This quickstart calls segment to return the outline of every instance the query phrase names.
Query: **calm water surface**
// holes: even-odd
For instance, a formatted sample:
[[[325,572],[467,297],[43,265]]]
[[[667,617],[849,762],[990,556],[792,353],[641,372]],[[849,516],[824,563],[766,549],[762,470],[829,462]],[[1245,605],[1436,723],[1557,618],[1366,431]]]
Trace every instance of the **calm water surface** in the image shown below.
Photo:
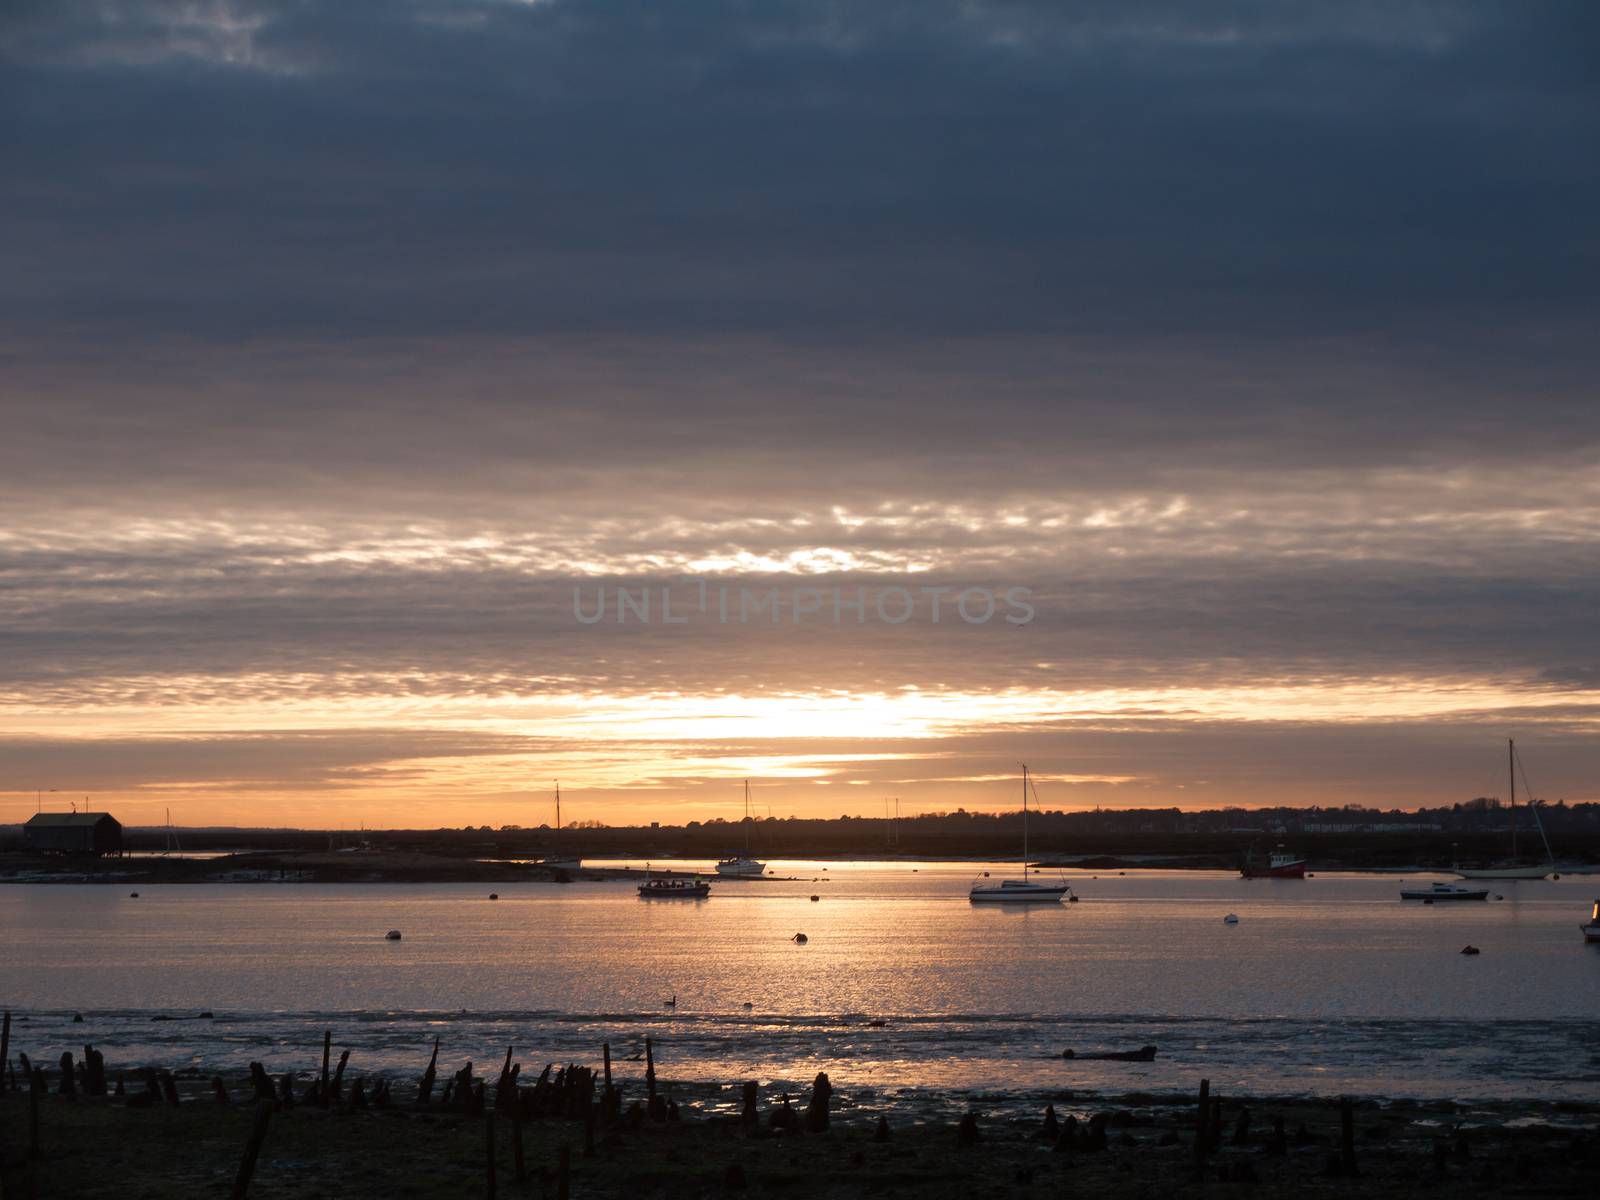
[[[92,1040],[113,1064],[230,1069],[260,1058],[273,1072],[311,1067],[328,1026],[359,1068],[417,1073],[436,1034],[446,1061],[495,1061],[512,1042],[525,1060],[592,1062],[607,1039],[628,1073],[646,1034],[658,1041],[662,1075],[690,1088],[754,1077],[781,1086],[823,1070],[858,1097],[959,1100],[975,1095],[1189,1090],[1201,1075],[1231,1094],[1359,1094],[1424,1098],[1600,1100],[1600,951],[1578,935],[1600,878],[1497,884],[1503,902],[1424,905],[1398,901],[1399,877],[1321,875],[1306,881],[1247,881],[1209,872],[1067,873],[1082,902],[1022,909],[968,904],[974,864],[773,862],[786,881],[717,882],[708,901],[640,901],[629,883],[500,884],[497,903],[484,885],[141,885],[138,900],[117,886],[0,886],[1,1003],[19,1013],[14,1046],[51,1057]],[[1161,1047],[1154,1064],[1063,1062],[1059,1052],[1133,1048],[1149,1042]],[[216,1020],[156,1023],[150,1016],[204,1011]]]

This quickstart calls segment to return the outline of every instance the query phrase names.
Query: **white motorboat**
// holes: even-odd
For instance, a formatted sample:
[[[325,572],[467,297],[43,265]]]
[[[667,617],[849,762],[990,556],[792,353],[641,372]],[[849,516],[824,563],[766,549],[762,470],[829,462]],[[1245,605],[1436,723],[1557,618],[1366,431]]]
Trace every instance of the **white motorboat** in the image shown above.
[[[1512,858],[1509,862],[1466,868],[1456,865],[1453,871],[1462,878],[1477,880],[1533,880],[1544,879],[1556,870],[1553,855],[1538,812],[1538,802],[1529,791],[1528,804],[1544,846],[1546,861],[1542,864],[1529,864],[1516,861],[1518,854],[1516,776],[1519,763],[1513,740],[1508,742],[1508,764],[1510,807],[1510,825]]]
[[[1592,910],[1590,922],[1580,927],[1586,942],[1600,942],[1600,900],[1596,900]]]
[[[1435,882],[1428,887],[1402,887],[1400,895],[1403,900],[1446,901],[1486,900],[1488,896],[1488,888],[1476,889],[1453,883]]]
[[[749,831],[751,819],[749,787],[747,779],[744,784],[745,793],[744,797],[745,813],[743,822],[745,830],[745,847],[743,852],[719,861],[715,868],[718,875],[725,878],[763,878],[766,870],[765,864],[751,857],[749,846]]]
[[[968,900],[976,902],[1057,902],[1070,893],[1070,887],[1064,883],[1050,883],[1030,879],[1028,873],[1028,795],[1030,788],[1026,764],[1023,768],[1023,818],[1022,879],[992,880],[986,875],[972,882]]]

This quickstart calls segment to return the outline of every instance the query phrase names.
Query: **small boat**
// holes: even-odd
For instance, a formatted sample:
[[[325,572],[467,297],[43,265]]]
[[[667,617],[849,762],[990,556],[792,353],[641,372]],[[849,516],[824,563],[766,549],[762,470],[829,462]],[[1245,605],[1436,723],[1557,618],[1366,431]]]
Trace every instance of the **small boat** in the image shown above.
[[[1580,927],[1586,942],[1600,942],[1600,900],[1596,900],[1592,910],[1590,922]]]
[[[551,871],[576,872],[582,868],[581,857],[567,852],[559,852],[538,860],[537,865]],[[559,781],[555,781],[555,822],[554,839],[559,843],[562,839],[561,799]]]
[[[745,830],[745,847],[742,853],[735,854],[718,862],[715,869],[718,875],[725,878],[762,878],[765,874],[765,864],[751,857],[749,847],[749,832],[751,821],[749,786],[747,779],[744,784],[745,794],[744,798],[745,812],[743,823]]]
[[[1239,917],[1233,913],[1228,913],[1223,919],[1223,923],[1231,925],[1235,925],[1239,923]]]
[[[647,876],[646,880],[637,887],[640,898],[691,899],[706,898],[710,893],[710,884],[695,877],[692,881],[679,879],[653,879]]]
[[[1023,831],[1022,862],[1023,878],[991,882],[987,873],[972,883],[969,893],[969,900],[975,902],[1058,902],[1071,891],[1065,883],[1053,884],[1028,879],[1028,796],[1030,788],[1027,767],[1023,764]]]
[[[1546,861],[1542,864],[1532,864],[1518,861],[1516,776],[1520,763],[1513,739],[1508,744],[1508,768],[1510,805],[1511,861],[1465,868],[1458,864],[1454,868],[1455,873],[1464,879],[1513,880],[1541,880],[1553,874],[1556,866],[1551,848],[1539,817],[1537,800],[1529,794],[1528,806],[1544,846]]]
[[[392,929],[385,934],[386,940],[395,941],[402,940],[402,934],[400,930],[396,929]]]
[[[1266,878],[1303,879],[1306,874],[1307,861],[1304,857],[1288,853],[1280,846],[1277,851],[1273,852],[1264,866],[1253,863],[1248,852],[1240,874],[1242,878]]]
[[[1436,882],[1427,887],[1402,888],[1400,895],[1403,900],[1422,900],[1426,902],[1468,900],[1486,900],[1488,896],[1488,888],[1477,889],[1466,887],[1460,884]]]

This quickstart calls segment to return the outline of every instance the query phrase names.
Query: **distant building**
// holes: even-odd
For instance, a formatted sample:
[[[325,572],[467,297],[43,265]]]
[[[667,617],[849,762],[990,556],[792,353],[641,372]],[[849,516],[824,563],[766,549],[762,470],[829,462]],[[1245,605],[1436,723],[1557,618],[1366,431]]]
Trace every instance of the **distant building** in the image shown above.
[[[64,813],[39,813],[28,820],[23,828],[25,846],[31,850],[50,853],[112,855],[122,853],[122,825],[108,813]]]

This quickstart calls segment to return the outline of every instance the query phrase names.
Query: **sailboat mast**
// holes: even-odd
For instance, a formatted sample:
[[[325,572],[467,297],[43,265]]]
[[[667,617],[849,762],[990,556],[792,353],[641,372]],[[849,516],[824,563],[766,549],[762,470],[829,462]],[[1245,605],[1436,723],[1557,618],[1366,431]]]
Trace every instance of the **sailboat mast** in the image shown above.
[[[749,859],[750,841],[750,801],[748,780],[744,780],[745,804],[745,818],[744,822],[745,842],[745,858]]]
[[[1027,766],[1023,763],[1023,858],[1022,865],[1024,879],[1027,875],[1028,849],[1028,779]]]
[[[559,781],[557,779],[555,786],[556,831],[560,831],[562,827]]]
[[[1517,857],[1517,827],[1515,811],[1516,805],[1515,757],[1514,739],[1508,739],[1508,766],[1512,844],[1512,858],[1514,862]]]

